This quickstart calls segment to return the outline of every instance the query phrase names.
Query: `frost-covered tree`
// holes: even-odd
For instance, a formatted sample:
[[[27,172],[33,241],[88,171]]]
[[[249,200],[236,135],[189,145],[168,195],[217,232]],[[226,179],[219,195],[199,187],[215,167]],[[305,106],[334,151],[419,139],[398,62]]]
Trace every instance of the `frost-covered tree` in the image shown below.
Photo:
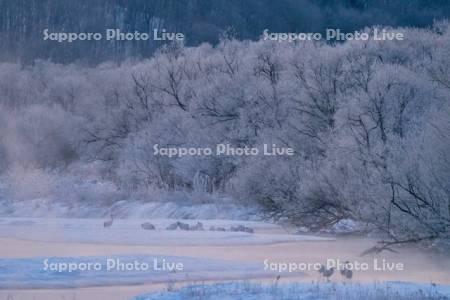
[[[40,61],[31,66],[7,63],[0,64],[0,177],[20,190],[20,177],[26,172],[40,197],[55,197],[61,195],[48,179],[71,181],[75,187],[89,178],[108,182],[117,192],[122,191],[129,197],[139,193],[142,197],[181,192],[196,198],[208,199],[214,195],[229,196],[242,203],[259,206],[272,217],[316,230],[320,230],[348,218],[365,222],[382,232],[387,239],[385,245],[393,243],[448,241],[450,188],[449,184],[450,80],[450,31],[447,23],[440,23],[430,29],[400,28],[408,38],[404,41],[355,41],[334,45],[318,42],[281,43],[271,41],[240,41],[224,37],[216,46],[205,44],[195,47],[174,44],[163,47],[147,60],[107,63],[92,67],[77,65],[61,65]],[[286,157],[202,156],[166,157],[153,154],[155,143],[161,147],[214,148],[218,144],[229,144],[235,147],[261,147],[265,144],[294,148],[295,155]],[[79,199],[93,199],[80,192]],[[28,187],[26,196],[34,190]]]

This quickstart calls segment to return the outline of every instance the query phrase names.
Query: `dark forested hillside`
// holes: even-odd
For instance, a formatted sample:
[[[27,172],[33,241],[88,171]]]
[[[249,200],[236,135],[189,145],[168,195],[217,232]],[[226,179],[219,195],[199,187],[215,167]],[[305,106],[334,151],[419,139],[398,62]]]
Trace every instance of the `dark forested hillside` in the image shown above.
[[[121,60],[125,58],[150,56],[161,43],[153,41],[107,41],[103,40],[90,42],[77,41],[70,44],[44,41],[42,31],[47,28],[54,32],[100,32],[108,28],[116,28],[129,32],[151,32],[155,29],[163,29],[185,33],[187,45],[196,45],[202,42],[217,42],[222,32],[231,29],[239,39],[256,39],[266,28],[275,32],[300,32],[321,31],[327,28],[340,28],[344,30],[355,30],[365,26],[382,24],[396,26],[428,26],[436,19],[441,19],[450,15],[450,1],[442,0],[427,1],[423,0],[388,0],[278,0],[218,0],[214,1],[200,0],[177,1],[173,0],[130,0],[86,0],[72,1],[50,0],[0,0],[0,61],[12,61],[31,62],[37,59],[50,59],[56,62],[66,62],[81,61],[92,63],[108,60]]]

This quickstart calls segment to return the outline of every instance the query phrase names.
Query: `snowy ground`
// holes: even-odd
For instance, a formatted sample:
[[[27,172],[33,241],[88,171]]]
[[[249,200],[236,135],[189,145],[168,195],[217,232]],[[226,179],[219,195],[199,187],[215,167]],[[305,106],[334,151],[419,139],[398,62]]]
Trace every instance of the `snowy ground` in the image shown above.
[[[53,257],[47,258],[41,257],[25,259],[0,259],[0,289],[19,289],[74,288],[96,286],[131,285],[141,284],[179,282],[186,281],[221,280],[241,278],[256,278],[269,276],[268,272],[264,272],[259,264],[185,257],[165,256],[135,256],[81,257]],[[182,270],[167,270],[173,268],[174,264],[182,265]]]
[[[163,202],[155,201],[148,202],[133,200],[124,200],[115,202],[112,206],[105,205],[104,203],[92,201],[84,202],[68,202],[54,201],[47,199],[35,199],[24,201],[7,201],[0,198],[0,217],[25,217],[46,218],[50,217],[59,218],[99,218],[108,215],[112,211],[117,217],[124,218],[167,218],[190,219],[223,219],[246,220],[261,220],[259,210],[254,207],[246,207],[241,205],[237,205],[226,199],[217,200],[213,203],[195,203],[191,200],[180,197]]]
[[[9,255],[0,260],[0,289],[63,288],[77,288],[91,286],[131,285],[170,282],[256,278],[271,276],[259,263],[185,256],[174,256],[163,254],[151,256],[130,252],[122,255],[88,256],[73,256],[73,253],[55,257],[18,257]],[[201,231],[167,230],[167,226],[177,221],[176,219],[114,219],[112,226],[107,228],[103,226],[105,219],[53,219],[31,218],[0,218],[0,238],[11,238],[31,241],[48,242],[48,247],[56,247],[56,243],[79,245],[83,244],[108,245],[139,245],[153,247],[157,246],[174,248],[205,245],[209,246],[260,245],[283,242],[314,241],[324,241],[328,239],[313,236],[281,234],[282,228],[273,224],[251,221],[211,220],[181,220],[185,223],[193,225],[200,221],[206,229]],[[137,263],[149,266],[146,270],[139,269],[125,270],[120,266],[108,269],[107,260],[118,260],[122,263]],[[183,264],[183,270],[154,270],[155,258],[159,264],[164,258],[167,262]],[[253,228],[256,233],[236,232],[228,231],[222,232],[209,230],[210,226],[222,227],[228,230],[237,224]],[[78,269],[70,272],[66,270],[55,270],[47,266],[67,266],[72,263]],[[140,227],[145,222],[150,222],[157,228],[154,230],[145,230]],[[85,265],[91,265],[90,269],[86,270]],[[294,275],[302,276],[301,272]],[[95,270],[94,265],[100,266]]]
[[[175,246],[198,245],[217,245],[268,244],[284,242],[294,242],[310,240],[327,240],[326,238],[304,235],[295,235],[279,232],[283,229],[274,224],[252,221],[212,220],[181,220],[184,222],[193,225],[199,221],[203,223],[205,231],[166,230],[167,226],[177,221],[176,219],[123,219],[115,220],[112,226],[108,228],[103,227],[104,219],[66,219],[0,218],[0,237],[13,237],[17,239],[37,240],[50,242],[93,243],[139,245],[171,245]],[[220,232],[207,230],[212,226],[219,226],[227,229],[238,225],[246,226],[256,230],[254,234],[243,232]],[[155,225],[156,230],[142,230],[141,224],[148,221]],[[278,231],[271,235],[270,231]]]
[[[259,299],[283,299],[269,293],[274,288],[270,285],[279,274],[263,269],[265,259],[275,262],[323,263],[327,258],[349,259],[370,262],[372,258],[359,256],[361,252],[373,245],[375,241],[359,237],[326,238],[308,235],[297,235],[278,225],[256,221],[222,220],[215,219],[201,220],[167,219],[115,219],[111,227],[105,229],[103,225],[107,218],[86,219],[14,218],[0,218],[0,299],[29,300],[93,299],[127,300],[146,293],[203,282],[210,283],[241,280],[266,283],[270,286],[247,285]],[[377,258],[405,264],[405,272],[376,272],[372,270],[365,272],[355,272],[352,282],[369,283],[401,280],[411,282],[423,283],[424,287],[432,282],[445,285],[449,284],[450,260],[403,248],[401,254],[385,253]],[[245,294],[243,298],[228,295],[230,286],[214,285],[196,289],[196,293],[205,294],[204,299],[252,299],[242,286],[237,290]],[[65,272],[45,269],[45,258],[51,263],[100,263],[100,270]],[[315,270],[281,274],[280,286],[294,282],[324,281]],[[122,262],[128,263],[136,261],[149,264],[150,269],[126,271],[105,268],[107,259],[118,259]],[[193,225],[201,221],[206,231],[166,230],[167,226],[176,221],[180,221]],[[164,258],[168,262],[182,263],[184,267],[182,271],[156,270],[152,268],[155,257],[160,264]],[[238,224],[254,229],[254,233],[209,231],[210,226],[229,228]],[[167,298],[152,296],[148,299],[199,299],[185,297],[186,288],[178,293],[167,293]],[[145,222],[152,222],[156,230],[143,230],[140,225]],[[315,285],[293,287],[299,294]],[[338,273],[332,278],[332,282],[340,282],[342,276]],[[211,298],[210,291],[222,294],[221,298]],[[287,287],[277,292],[282,295]],[[315,297],[313,293],[312,299],[330,299]],[[343,296],[337,299],[351,299]]]
[[[385,300],[389,299],[404,300],[450,299],[450,286],[437,286],[421,284],[416,284],[397,282],[385,282],[387,283],[368,284],[364,285],[360,284],[315,284],[317,283],[305,284],[267,285],[247,283],[229,283],[206,285],[205,284],[188,286],[179,290],[156,293],[139,296],[132,300],[238,300],[242,299],[249,300],[307,300],[335,300],[339,299],[346,300],[360,299],[369,300]]]

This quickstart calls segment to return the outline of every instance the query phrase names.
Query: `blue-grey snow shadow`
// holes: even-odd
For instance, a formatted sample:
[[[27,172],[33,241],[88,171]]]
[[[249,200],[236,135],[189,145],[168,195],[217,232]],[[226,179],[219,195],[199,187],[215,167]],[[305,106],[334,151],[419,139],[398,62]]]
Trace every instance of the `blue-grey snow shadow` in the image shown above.
[[[0,289],[13,288],[70,288],[91,286],[120,285],[124,284],[128,285],[137,284],[189,280],[196,280],[259,277],[271,274],[264,271],[262,264],[234,262],[219,260],[186,257],[164,256],[147,256],[140,255],[136,256],[80,257],[45,257],[21,259],[0,259]],[[79,265],[83,263],[97,264],[97,270],[92,266],[90,270],[64,271],[60,272],[55,270],[45,269],[44,259],[48,259],[48,267],[57,264],[74,263]],[[127,263],[138,262],[142,265],[149,264],[148,270],[120,270],[107,268],[107,259],[118,259],[122,262]],[[183,271],[154,270],[154,259],[157,259],[159,268],[163,259],[167,262],[183,264]]]

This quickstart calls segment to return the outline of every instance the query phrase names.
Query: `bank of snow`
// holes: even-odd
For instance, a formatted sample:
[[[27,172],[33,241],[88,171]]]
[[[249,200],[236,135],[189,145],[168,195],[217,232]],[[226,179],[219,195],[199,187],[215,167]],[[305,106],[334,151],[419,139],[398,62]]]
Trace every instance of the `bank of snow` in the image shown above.
[[[300,283],[276,285],[278,284],[268,285],[249,283],[225,283],[208,285],[204,284],[187,286],[179,290],[148,294],[136,297],[132,300],[238,300],[242,299],[251,300],[335,300],[341,299],[352,300],[385,300],[389,299],[402,300],[425,300],[450,299],[450,286],[443,286],[427,284],[417,284],[398,282],[385,282],[387,283],[365,284],[350,284],[318,283],[308,284]]]
[[[223,219],[246,220],[262,220],[259,210],[255,207],[242,206],[234,203],[225,201],[222,204],[220,201],[208,203],[194,203],[188,199],[182,199],[178,201],[150,201],[126,200],[118,201],[111,205],[107,205],[99,201],[82,202],[54,201],[47,199],[35,199],[23,201],[8,201],[0,199],[0,217],[33,217],[46,218],[50,217],[57,218],[98,218],[109,215],[112,211],[117,217],[126,218],[168,218],[191,219]]]
[[[128,285],[190,281],[221,280],[257,278],[267,277],[272,274],[268,271],[264,271],[260,264],[254,263],[246,263],[221,260],[175,256],[154,256],[130,255],[128,256],[93,257],[43,257],[20,259],[0,259],[0,289],[37,289],[74,288],[98,286]],[[175,269],[174,263],[182,266]]]

